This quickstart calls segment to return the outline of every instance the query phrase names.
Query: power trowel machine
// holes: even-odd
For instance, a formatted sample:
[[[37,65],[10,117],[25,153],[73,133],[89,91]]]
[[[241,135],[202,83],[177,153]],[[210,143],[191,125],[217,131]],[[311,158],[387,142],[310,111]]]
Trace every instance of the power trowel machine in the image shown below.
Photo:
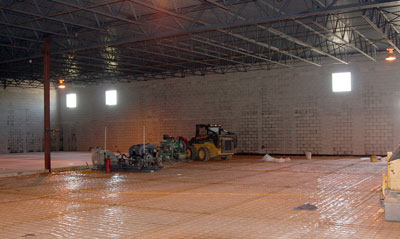
[[[187,158],[186,150],[187,150],[188,143],[187,139],[183,138],[184,137],[179,137],[176,139],[167,135],[164,135],[162,140],[160,144],[160,148],[158,153],[158,157],[160,157],[164,162],[166,161],[179,160],[183,160]]]
[[[96,169],[106,171],[128,171],[132,172],[147,171],[152,171],[159,170],[162,166],[162,158],[157,156],[157,146],[149,144],[141,144],[137,145],[134,145],[129,148],[129,155],[123,154],[116,155],[111,151],[107,150],[103,150],[99,148],[94,148],[92,152],[92,156],[93,168]]]

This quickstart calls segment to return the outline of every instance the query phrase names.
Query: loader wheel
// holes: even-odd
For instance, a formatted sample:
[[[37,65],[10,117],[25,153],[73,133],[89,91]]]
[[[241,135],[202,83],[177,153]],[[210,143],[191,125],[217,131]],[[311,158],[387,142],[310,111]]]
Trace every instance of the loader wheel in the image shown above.
[[[208,148],[202,147],[198,150],[197,157],[198,159],[202,161],[208,161],[210,158],[210,153]]]
[[[191,160],[195,160],[197,154],[196,150],[194,146],[189,146],[186,151],[187,157],[187,158]]]
[[[159,168],[163,168],[162,158],[158,157],[156,160],[156,166]]]
[[[228,160],[232,159],[232,155],[227,155],[229,156],[222,156],[221,159],[224,160]]]

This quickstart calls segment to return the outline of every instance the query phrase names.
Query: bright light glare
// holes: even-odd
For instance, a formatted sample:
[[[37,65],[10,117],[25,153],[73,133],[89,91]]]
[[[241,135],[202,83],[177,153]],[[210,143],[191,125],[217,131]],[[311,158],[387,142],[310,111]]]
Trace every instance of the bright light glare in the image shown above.
[[[340,73],[332,73],[332,91],[335,92],[347,92],[351,91],[351,72],[342,72]]]
[[[117,91],[115,90],[105,91],[106,97],[106,105],[116,105],[117,103]]]
[[[390,61],[391,62],[397,59],[396,58],[396,57],[391,55],[389,57],[388,55],[385,59],[386,61]]]
[[[76,94],[67,94],[66,97],[66,106],[69,108],[75,108],[76,106]]]
[[[394,54],[394,48],[387,48],[388,53],[389,52],[385,59],[386,61],[393,62],[395,59],[396,61],[396,56]]]

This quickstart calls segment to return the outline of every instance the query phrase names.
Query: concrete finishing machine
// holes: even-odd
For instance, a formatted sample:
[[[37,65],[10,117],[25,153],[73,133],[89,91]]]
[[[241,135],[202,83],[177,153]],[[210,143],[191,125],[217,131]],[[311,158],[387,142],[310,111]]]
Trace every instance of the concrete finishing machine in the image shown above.
[[[157,146],[149,144],[141,144],[137,145],[134,145],[129,148],[129,155],[123,154],[116,155],[112,152],[108,150],[103,150],[99,148],[94,148],[92,152],[92,156],[93,168],[95,169],[107,171],[128,171],[132,172],[147,171],[152,171],[159,170],[162,166],[162,158],[157,156]]]
[[[186,152],[188,144],[187,140],[185,138],[181,137],[177,137],[176,139],[167,135],[164,135],[162,141],[161,141],[159,150],[158,155],[164,162],[166,161],[179,160],[183,160],[187,158]]]

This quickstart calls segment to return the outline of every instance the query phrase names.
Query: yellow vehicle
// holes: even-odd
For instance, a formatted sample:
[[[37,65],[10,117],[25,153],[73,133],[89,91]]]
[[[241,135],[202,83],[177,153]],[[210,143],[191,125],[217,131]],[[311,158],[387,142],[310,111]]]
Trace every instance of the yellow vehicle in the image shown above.
[[[227,159],[231,158],[234,153],[234,150],[237,146],[237,138],[236,134],[230,132],[223,129],[221,125],[211,124],[196,124],[196,132],[195,136],[189,142],[189,146],[187,152],[188,158],[192,159],[192,160],[196,159],[200,160],[205,161],[216,158]]]
[[[382,188],[383,204],[385,211],[385,219],[389,221],[395,221],[400,222],[400,145],[399,145],[388,160],[387,167],[387,173],[383,175]]]

